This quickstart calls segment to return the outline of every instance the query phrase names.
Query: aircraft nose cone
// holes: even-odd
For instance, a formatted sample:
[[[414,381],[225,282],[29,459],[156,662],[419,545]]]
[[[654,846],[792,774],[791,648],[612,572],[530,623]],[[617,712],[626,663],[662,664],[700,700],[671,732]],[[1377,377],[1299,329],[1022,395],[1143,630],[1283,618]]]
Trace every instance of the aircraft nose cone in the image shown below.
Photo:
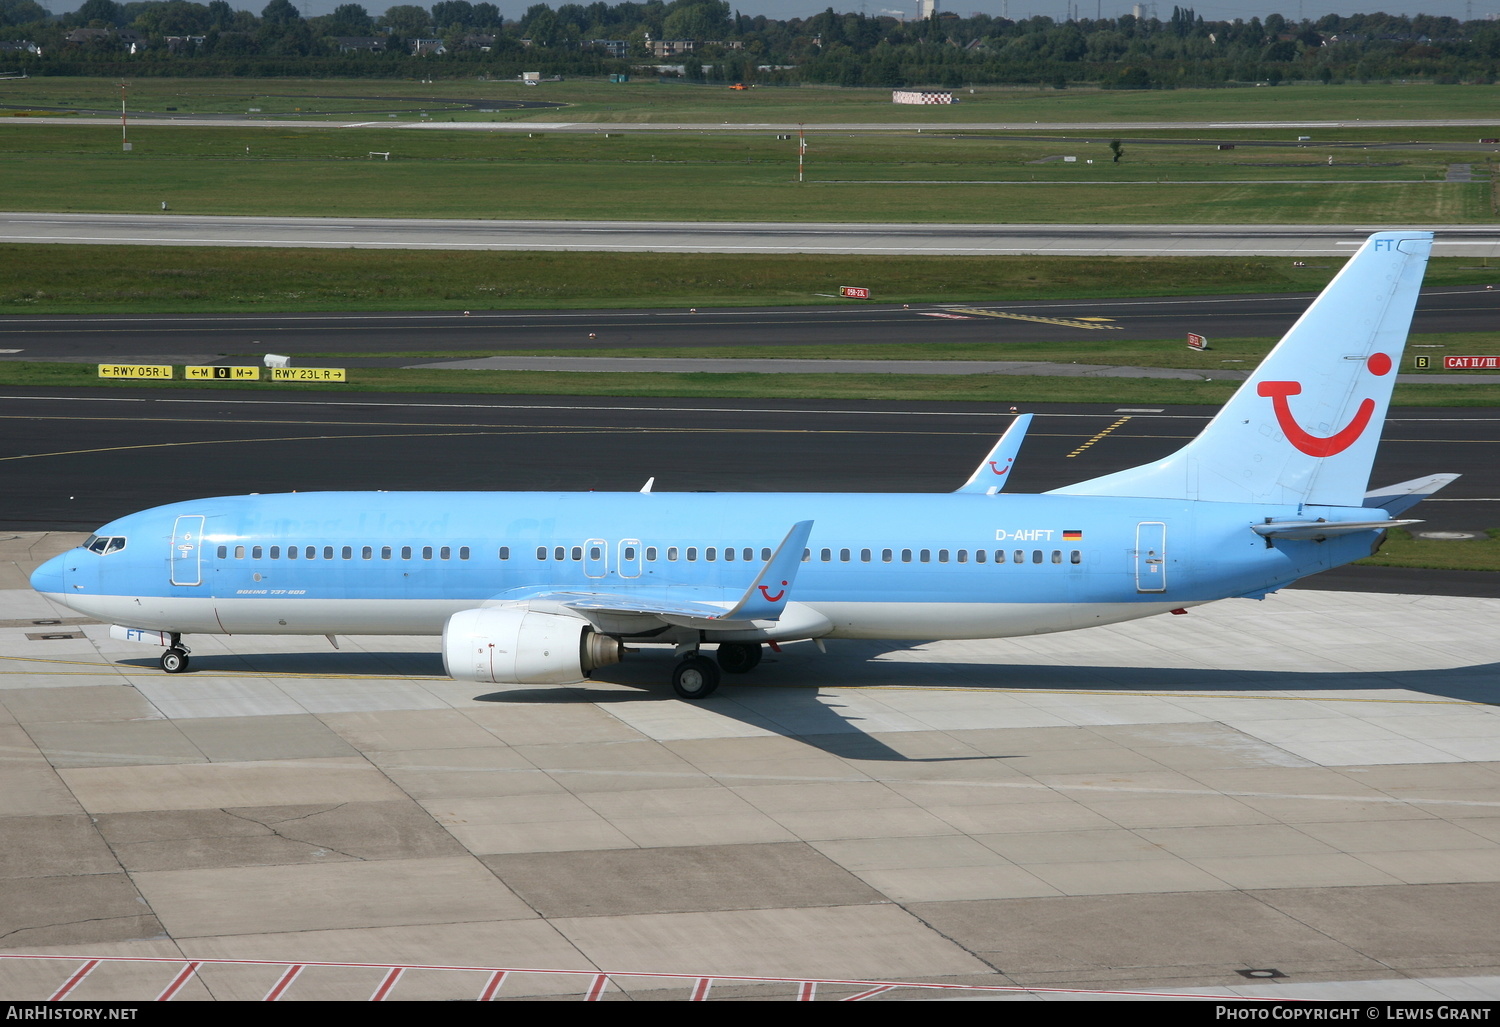
[[[61,594],[65,591],[64,570],[66,554],[62,554],[48,560],[35,569],[30,578],[31,587],[39,593],[52,594]]]

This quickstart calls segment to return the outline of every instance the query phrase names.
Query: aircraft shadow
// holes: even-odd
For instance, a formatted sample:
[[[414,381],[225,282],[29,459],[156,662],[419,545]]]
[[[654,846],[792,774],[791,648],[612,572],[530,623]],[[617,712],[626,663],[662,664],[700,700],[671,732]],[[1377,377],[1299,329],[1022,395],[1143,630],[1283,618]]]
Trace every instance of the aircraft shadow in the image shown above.
[[[725,675],[717,694],[699,705],[714,714],[794,739],[841,758],[893,762],[950,762],[1007,758],[987,755],[915,756],[900,752],[861,727],[861,718],[820,691],[830,687],[922,689],[1045,693],[1060,690],[1102,696],[1127,690],[1157,693],[1330,693],[1406,689],[1441,698],[1492,705],[1500,704],[1500,663],[1445,669],[1345,672],[1047,665],[1018,663],[934,662],[878,658],[922,644],[890,643],[830,644],[827,656],[803,646],[767,654],[761,665],[748,675]],[[328,652],[193,655],[189,674],[223,672],[344,676],[444,676],[441,657],[431,653]],[[603,706],[649,702],[680,702],[667,682],[672,661],[663,653],[646,653],[594,675],[605,688],[590,684],[511,688],[473,695],[475,701],[490,703],[558,704],[591,703]],[[155,668],[155,659],[118,660],[123,666]]]

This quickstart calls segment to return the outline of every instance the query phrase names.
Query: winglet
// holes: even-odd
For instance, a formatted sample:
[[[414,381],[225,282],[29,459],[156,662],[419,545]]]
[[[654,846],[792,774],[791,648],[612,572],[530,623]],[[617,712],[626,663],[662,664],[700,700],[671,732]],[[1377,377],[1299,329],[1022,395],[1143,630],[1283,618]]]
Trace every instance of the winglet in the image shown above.
[[[763,620],[777,620],[784,609],[814,522],[807,520],[795,524],[752,583],[734,607],[717,619],[726,621]]]
[[[1028,412],[1015,418],[985,459],[978,466],[963,486],[957,489],[955,493],[995,494],[1003,490],[1009,480],[1008,476],[1034,415]]]

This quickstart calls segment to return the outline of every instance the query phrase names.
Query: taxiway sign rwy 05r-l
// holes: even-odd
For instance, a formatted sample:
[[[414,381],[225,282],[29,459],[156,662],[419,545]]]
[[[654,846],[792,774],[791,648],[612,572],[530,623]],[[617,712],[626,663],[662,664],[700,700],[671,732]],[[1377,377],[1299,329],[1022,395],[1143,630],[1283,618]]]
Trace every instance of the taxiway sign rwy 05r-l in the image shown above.
[[[34,572],[32,587],[68,608],[112,623],[114,636],[163,645],[162,669],[180,673],[190,664],[184,635],[214,634],[441,634],[446,671],[458,680],[502,684],[574,683],[643,644],[675,647],[674,688],[684,699],[706,698],[725,672],[746,672],[759,662],[764,645],[804,640],[992,638],[1077,629],[1175,611],[1228,597],[1261,597],[1297,579],[1368,555],[1401,513],[1456,477],[1444,474],[1368,492],[1369,475],[1430,249],[1430,232],[1385,232],[1370,237],[1200,435],[1164,459],[1038,495],[1002,493],[1030,417],[1020,416],[967,482],[952,494],[826,494],[628,493],[310,493],[229,497],[172,504],[122,517]]]

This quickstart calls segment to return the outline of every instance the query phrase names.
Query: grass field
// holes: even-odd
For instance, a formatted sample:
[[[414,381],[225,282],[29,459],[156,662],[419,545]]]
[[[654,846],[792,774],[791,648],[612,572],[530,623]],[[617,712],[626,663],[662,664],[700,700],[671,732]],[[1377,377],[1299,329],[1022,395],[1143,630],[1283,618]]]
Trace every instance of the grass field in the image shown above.
[[[893,106],[889,88],[847,89],[832,87],[759,87],[742,93],[714,86],[639,79],[624,85],[585,79],[526,88],[517,82],[353,80],[227,80],[138,79],[128,82],[128,108],[143,112],[247,115],[257,107],[261,117],[318,118],[398,112],[413,119],[424,110],[431,116],[513,121],[780,123],[921,123],[1179,121],[1264,121],[1271,109],[1277,121],[1494,118],[1500,87],[1416,84],[1284,85],[1278,87],[1139,91],[994,87],[956,90],[961,102],[952,106]],[[120,110],[120,82],[111,79],[37,78],[0,82],[0,103],[37,107],[71,107],[111,114]],[[564,110],[455,113],[443,100],[546,101],[568,104]],[[388,97],[417,98],[391,102]]]
[[[1487,530],[1484,538],[1457,540],[1436,540],[1416,538],[1406,531],[1397,528],[1390,531],[1386,542],[1375,556],[1359,561],[1360,565],[1370,565],[1432,569],[1500,571],[1500,527]],[[1415,514],[1420,517],[1420,507]]]
[[[506,218],[1039,223],[1489,223],[1496,216],[1487,153],[1404,144],[1402,149],[1361,150],[1280,145],[1223,151],[1191,143],[1127,144],[1125,160],[1114,164],[1105,139],[1082,143],[972,135],[816,133],[810,138],[804,183],[797,183],[797,142],[774,133],[477,133],[290,127],[284,131],[244,128],[136,127],[130,153],[122,151],[117,127],[29,125],[0,118],[0,173],[5,183],[4,207],[11,210],[131,213],[159,211],[163,201],[180,214]],[[1479,165],[1474,182],[1443,181],[1453,163]]]
[[[634,348],[568,349],[568,357],[714,359],[882,360],[899,361],[1056,361],[1095,365],[1185,369],[1211,376],[1220,370],[1247,371],[1257,366],[1278,340],[1270,337],[1248,338],[1214,337],[1208,351],[1189,350],[1182,339],[1118,340],[1090,338],[1061,343],[885,344],[874,345]],[[1500,329],[1471,333],[1432,333],[1412,336],[1399,373],[1405,375],[1452,375],[1442,367],[1441,355],[1500,354]],[[486,354],[473,351],[393,353],[368,353],[372,357],[408,356],[415,360],[474,359],[484,355],[556,355],[552,350],[507,350]],[[1477,383],[1500,385],[1500,370],[1463,372]],[[1416,355],[1429,355],[1434,366],[1416,368],[1412,362]],[[338,354],[306,354],[310,358],[333,358]]]
[[[1237,387],[1238,382],[1124,378],[1096,379],[994,375],[817,374],[594,372],[525,372],[415,368],[352,368],[349,384],[333,390],[333,394],[350,392],[733,398],[1020,403],[1112,403],[1221,405]],[[320,392],[317,388],[259,382],[215,382],[100,380],[94,364],[0,361],[0,386],[245,390],[263,392]],[[1411,406],[1494,406],[1497,385],[1480,378],[1474,385],[1397,385],[1394,403]],[[324,366],[338,366],[335,359],[319,361]]]
[[[295,311],[691,307],[849,303],[827,297],[843,284],[867,285],[882,303],[968,302],[1106,297],[1315,292],[1342,266],[1338,260],[1303,268],[1278,258],[1126,258],[886,256],[492,252],[0,244],[0,312],[27,313],[291,312]],[[1427,285],[1500,285],[1500,266],[1489,268],[1469,258],[1439,258],[1430,263]]]

